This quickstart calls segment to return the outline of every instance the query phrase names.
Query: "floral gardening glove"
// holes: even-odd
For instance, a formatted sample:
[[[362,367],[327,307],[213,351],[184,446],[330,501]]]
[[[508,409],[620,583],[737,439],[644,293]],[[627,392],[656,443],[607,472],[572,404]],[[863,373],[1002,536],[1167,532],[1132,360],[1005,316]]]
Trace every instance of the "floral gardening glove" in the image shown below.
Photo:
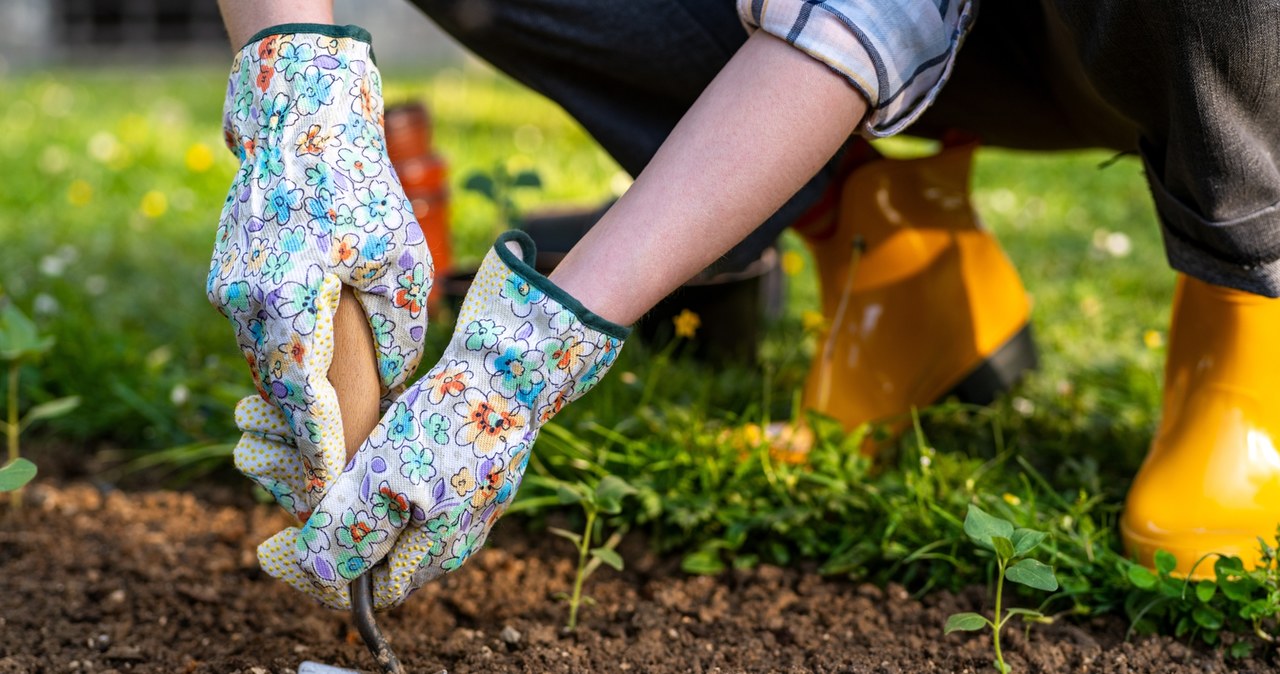
[[[373,568],[375,606],[382,608],[397,605],[419,586],[462,565],[482,545],[490,528],[514,499],[540,426],[597,383],[614,361],[629,330],[594,315],[532,268],[535,248],[526,233],[505,232],[483,262],[461,309],[451,342],[434,368],[399,397],[302,527],[285,529],[257,549],[262,569],[334,608],[348,608],[347,584],[386,556],[387,562]]]
[[[226,145],[242,160],[221,215],[207,287],[209,299],[231,321],[260,395],[241,401],[236,421],[245,434],[235,453],[237,467],[266,488],[287,509],[304,519],[346,461],[337,397],[327,378],[333,345],[333,318],[343,283],[352,287],[369,321],[376,342],[379,371],[387,405],[419,363],[427,319],[425,304],[434,270],[422,233],[385,152],[381,85],[367,32],[354,26],[290,24],[259,32],[235,57],[223,110]]]

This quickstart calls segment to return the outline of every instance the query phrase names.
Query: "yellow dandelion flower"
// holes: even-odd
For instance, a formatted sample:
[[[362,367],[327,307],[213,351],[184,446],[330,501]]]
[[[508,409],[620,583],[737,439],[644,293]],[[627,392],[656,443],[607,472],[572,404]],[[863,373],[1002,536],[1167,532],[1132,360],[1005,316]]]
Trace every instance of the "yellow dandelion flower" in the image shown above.
[[[143,215],[148,218],[153,219],[160,217],[166,213],[168,208],[168,200],[164,193],[157,190],[150,190],[142,198],[140,205],[140,209]]]
[[[802,324],[805,331],[815,333],[823,331],[826,327],[826,321],[825,317],[821,312],[813,310],[807,310],[801,313]]]
[[[701,320],[699,315],[685,307],[673,320],[675,327],[675,333],[677,337],[692,339],[695,335],[697,330],[701,324]]]
[[[1159,331],[1153,330],[1147,330],[1143,336],[1143,341],[1146,347],[1153,350],[1162,347],[1164,343],[1163,336]]]
[[[1010,505],[1017,506],[1021,504],[1021,499],[1017,496],[1011,493],[1006,492],[1002,496],[1003,500]]]
[[[190,171],[197,173],[201,173],[208,170],[214,164],[214,156],[210,148],[205,143],[194,143],[188,149],[185,155],[185,164]]]
[[[799,253],[795,251],[785,251],[781,258],[781,267],[784,273],[789,276],[794,276],[800,273],[804,269],[805,263],[803,256]]]
[[[80,207],[87,205],[92,200],[93,192],[92,186],[86,181],[82,179],[76,179],[68,186],[67,198],[70,203],[75,206]]]

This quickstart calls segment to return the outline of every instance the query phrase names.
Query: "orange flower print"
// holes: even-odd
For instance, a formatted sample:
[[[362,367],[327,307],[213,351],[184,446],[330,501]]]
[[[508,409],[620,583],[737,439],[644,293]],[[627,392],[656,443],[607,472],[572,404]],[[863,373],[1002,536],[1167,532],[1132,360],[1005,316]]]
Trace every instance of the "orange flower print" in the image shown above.
[[[251,350],[246,350],[243,352],[248,365],[255,388],[262,399],[268,403],[272,402],[262,380],[262,374],[258,366],[258,360],[256,354]]]
[[[464,496],[476,487],[476,482],[469,469],[464,466],[454,475],[450,479],[450,484],[459,497]]]
[[[332,263],[336,265],[341,264],[341,265],[352,266],[359,257],[359,239],[355,234],[349,233],[339,238],[336,245],[332,249]]]
[[[320,124],[312,124],[304,131],[300,133],[295,143],[298,155],[317,155],[322,154],[325,148],[333,142],[333,133],[324,133]]]
[[[569,395],[572,388],[567,386],[566,388],[556,393],[550,404],[544,407],[539,415],[539,420],[541,424],[547,423],[557,414],[558,414],[569,401]]]
[[[431,280],[428,275],[423,264],[419,263],[396,279],[398,287],[394,295],[393,304],[398,307],[408,308],[411,317],[416,317],[421,314],[429,293]]]
[[[360,283],[366,283],[371,282],[379,278],[386,272],[387,268],[383,261],[379,260],[370,260],[355,266],[351,274],[353,281]]]
[[[261,61],[272,61],[276,58],[278,36],[269,36],[260,42],[258,48],[258,56]]]
[[[505,481],[505,470],[493,466],[481,480],[479,487],[473,494],[471,500],[472,507],[478,510],[482,508],[493,499]]]
[[[290,358],[295,361],[298,365],[303,365],[306,354],[306,348],[302,340],[300,335],[294,334],[291,338],[290,344],[283,348],[287,348],[287,352]]]
[[[310,460],[304,457],[302,460],[304,469],[304,476],[306,480],[306,491],[310,493],[322,493],[326,487],[325,470],[316,470]]]
[[[549,362],[560,370],[570,373],[577,371],[581,367],[584,357],[592,351],[591,345],[583,341],[579,335],[570,334],[561,339],[549,339],[544,344],[544,351]]]
[[[360,110],[365,119],[372,121],[377,121],[377,105],[370,86],[368,77],[360,80],[359,93]]]
[[[224,144],[234,153],[238,156],[242,148],[237,135],[230,126],[223,129]]]
[[[273,380],[278,380],[282,378],[284,373],[286,360],[281,354],[272,354],[269,363],[268,376]]]
[[[426,393],[430,402],[437,405],[443,402],[444,398],[460,395],[464,390],[470,379],[469,367],[465,361],[452,360],[443,368],[429,373],[427,377]]]
[[[467,421],[458,431],[457,440],[460,444],[471,445],[477,456],[491,457],[498,453],[505,445],[509,434],[513,435],[522,429],[526,422],[525,416],[516,409],[512,409],[513,403],[495,392],[487,395],[477,389],[469,389],[465,394],[465,401],[455,406],[455,411],[465,416]]]
[[[255,238],[250,244],[244,260],[245,269],[252,273],[256,273],[261,269],[262,265],[270,251],[266,240],[262,238]]]
[[[268,89],[275,72],[273,68],[264,64],[261,67],[257,77],[257,85],[264,93]]]

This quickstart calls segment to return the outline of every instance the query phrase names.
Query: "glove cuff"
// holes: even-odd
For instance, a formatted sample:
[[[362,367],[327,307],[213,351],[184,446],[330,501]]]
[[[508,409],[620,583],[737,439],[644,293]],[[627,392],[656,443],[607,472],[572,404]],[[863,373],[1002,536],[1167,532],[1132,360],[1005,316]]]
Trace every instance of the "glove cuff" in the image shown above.
[[[576,316],[586,326],[615,339],[624,340],[629,336],[631,329],[608,320],[589,310],[579,301],[534,268],[536,260],[536,248],[532,239],[526,232],[518,230],[509,230],[500,235],[495,244],[495,251],[504,264]],[[519,255],[507,244],[516,244],[521,251]]]
[[[347,38],[366,43],[370,48],[370,59],[376,63],[373,53],[371,34],[365,29],[355,25],[341,25],[310,23],[287,23],[268,27],[255,33],[238,51],[242,51],[251,45],[268,37],[274,36],[296,34],[313,34],[336,38]]]

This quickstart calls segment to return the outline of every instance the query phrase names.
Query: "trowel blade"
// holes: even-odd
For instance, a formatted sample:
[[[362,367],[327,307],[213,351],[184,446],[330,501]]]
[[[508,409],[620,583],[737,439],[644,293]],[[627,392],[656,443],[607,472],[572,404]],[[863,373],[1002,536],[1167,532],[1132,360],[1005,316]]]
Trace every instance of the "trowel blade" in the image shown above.
[[[297,674],[361,674],[356,670],[332,666],[311,661],[307,661],[302,663],[297,671]]]

